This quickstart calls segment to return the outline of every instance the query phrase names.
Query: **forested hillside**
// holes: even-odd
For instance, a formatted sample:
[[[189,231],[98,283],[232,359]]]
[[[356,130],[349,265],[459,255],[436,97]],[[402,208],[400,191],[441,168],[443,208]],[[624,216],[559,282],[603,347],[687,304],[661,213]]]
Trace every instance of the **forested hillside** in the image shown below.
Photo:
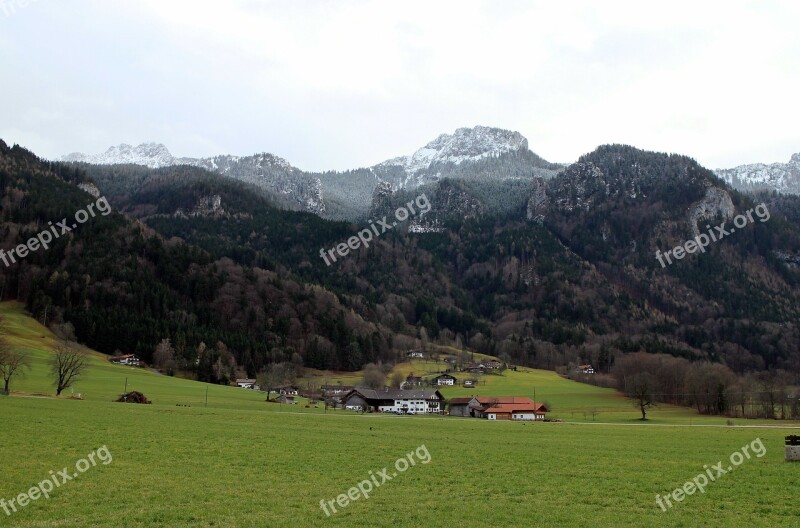
[[[116,212],[80,227],[48,252],[39,252],[3,271],[3,297],[24,300],[40,320],[72,322],[80,340],[105,352],[136,352],[148,359],[159,340],[172,339],[185,366],[197,365],[200,378],[221,380],[237,363],[253,375],[270,362],[295,360],[316,368],[355,369],[370,361],[394,362],[399,354],[428,340],[497,355],[511,362],[553,369],[587,361],[607,373],[623,355],[639,351],[721,363],[736,374],[771,369],[800,370],[796,268],[791,260],[800,247],[796,222],[774,198],[775,214],[709,246],[707,251],[662,268],[654,256],[694,236],[697,225],[714,224],[755,205],[751,198],[734,192],[690,158],[645,152],[625,146],[601,147],[546,181],[537,177],[441,179],[407,191],[381,187],[372,196],[370,219],[393,215],[396,208],[425,193],[431,208],[426,215],[414,216],[328,266],[319,255],[354,236],[367,225],[330,221],[313,214],[279,209],[280,201],[265,190],[196,167],[72,166],[41,162],[23,149],[3,147],[3,248],[17,244],[49,220],[71,215],[92,198],[74,184],[93,180]],[[491,159],[479,161],[490,172]]]

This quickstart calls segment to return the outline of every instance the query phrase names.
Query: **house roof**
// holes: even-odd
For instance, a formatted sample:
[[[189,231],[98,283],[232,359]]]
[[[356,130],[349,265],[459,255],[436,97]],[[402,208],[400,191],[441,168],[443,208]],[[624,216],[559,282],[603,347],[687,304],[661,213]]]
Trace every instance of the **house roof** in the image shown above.
[[[471,397],[460,397],[456,398],[453,398],[447,401],[451,405],[465,405],[469,403],[472,399]]]
[[[439,399],[444,400],[444,398],[438,390],[424,389],[414,389],[408,390],[390,389],[378,390],[357,388],[349,392],[344,398],[348,398],[353,394],[358,394],[366,399],[377,400],[402,399]]]
[[[549,412],[549,410],[544,404],[536,402],[526,397],[475,397],[474,399],[482,406],[478,408],[486,412],[491,412],[495,410],[498,412],[510,412],[512,411],[500,409],[529,410],[540,412]]]
[[[446,378],[451,378],[455,380],[456,378],[452,375],[447,373],[443,373],[433,378],[433,379]]]
[[[530,404],[525,403],[515,404],[501,404],[492,406],[484,410],[485,413],[501,413],[510,414],[516,412],[543,413],[547,411],[546,407],[544,405],[531,402]]]
[[[236,383],[251,383],[255,384],[257,380],[255,379],[236,379]]]

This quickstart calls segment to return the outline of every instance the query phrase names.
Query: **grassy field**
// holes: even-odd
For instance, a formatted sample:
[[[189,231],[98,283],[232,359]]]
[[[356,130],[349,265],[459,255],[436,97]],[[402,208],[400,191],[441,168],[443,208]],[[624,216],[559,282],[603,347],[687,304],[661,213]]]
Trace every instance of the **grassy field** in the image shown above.
[[[9,321],[12,343],[34,356],[34,369],[11,387],[24,395],[0,398],[0,459],[4,461],[0,498],[8,501],[66,466],[72,474],[76,461],[104,445],[113,456],[112,463],[97,466],[8,517],[0,508],[0,527],[205,527],[428,526],[432,527],[601,526],[763,526],[800,527],[796,494],[800,480],[800,465],[783,462],[783,436],[798,431],[785,428],[736,428],[717,426],[725,420],[697,416],[689,409],[659,407],[653,410],[651,425],[635,426],[636,411],[613,391],[575,383],[545,371],[506,372],[504,376],[486,376],[486,384],[474,389],[444,389],[445,395],[533,395],[552,404],[561,418],[583,421],[582,410],[597,406],[597,420],[615,424],[515,423],[456,418],[373,415],[265,403],[261,393],[230,387],[211,386],[110,364],[97,353],[86,378],[75,385],[85,400],[29,396],[54,393],[45,369],[52,337],[47,330],[22,314],[18,305],[4,303],[0,308]],[[729,456],[760,437],[767,455],[749,460],[664,513],[656,504],[655,495],[668,493]],[[332,500],[384,468],[399,475],[373,489],[369,499],[359,498],[328,518],[319,502]],[[156,403],[145,406],[110,403],[123,389],[126,376],[129,388],[142,391]],[[424,445],[431,460],[397,473],[395,461]],[[402,368],[425,368],[423,362]]]

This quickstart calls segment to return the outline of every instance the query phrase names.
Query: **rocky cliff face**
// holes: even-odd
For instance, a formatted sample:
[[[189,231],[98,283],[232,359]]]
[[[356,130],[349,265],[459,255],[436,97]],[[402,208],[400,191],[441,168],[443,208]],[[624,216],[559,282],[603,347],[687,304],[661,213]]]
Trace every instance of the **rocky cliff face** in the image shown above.
[[[705,197],[701,200],[690,207],[688,217],[689,227],[695,236],[699,235],[703,225],[697,225],[704,220],[710,220],[720,216],[726,219],[734,218],[735,212],[733,203],[729,194],[726,190],[713,186],[709,186]]]
[[[528,141],[518,132],[489,127],[478,126],[471,128],[459,128],[452,134],[443,134],[408,156],[401,156],[382,163],[372,168],[380,178],[393,182],[400,188],[414,188],[440,179],[447,176],[447,166],[455,166],[501,155],[509,152],[528,151]]]
[[[185,211],[182,209],[178,209],[173,215],[177,217],[192,217],[203,216],[201,217],[218,216],[226,213],[222,207],[222,199],[220,195],[208,195],[200,198],[195,206],[190,211]]]
[[[743,191],[750,191],[767,190],[790,194],[800,194],[800,153],[792,155],[788,163],[776,163],[768,164],[760,163],[744,165],[730,169],[718,169],[714,172],[733,188]]]

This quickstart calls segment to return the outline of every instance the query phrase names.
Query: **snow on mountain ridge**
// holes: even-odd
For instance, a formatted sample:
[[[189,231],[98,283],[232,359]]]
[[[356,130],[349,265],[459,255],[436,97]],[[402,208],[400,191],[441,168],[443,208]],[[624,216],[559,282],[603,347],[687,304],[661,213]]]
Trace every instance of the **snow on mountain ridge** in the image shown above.
[[[418,171],[427,169],[437,163],[452,163],[457,165],[469,161],[477,161],[483,158],[517,150],[526,150],[528,146],[527,139],[518,132],[497,128],[481,126],[477,126],[473,128],[459,128],[452,134],[442,134],[410,156],[402,156],[385,161],[378,166],[402,166],[409,177]]]
[[[103,154],[89,155],[81,153],[73,153],[62,157],[60,161],[75,162],[82,162],[94,164],[133,164],[142,165],[152,168],[159,168],[181,163],[179,159],[174,157],[164,145],[159,143],[150,142],[134,146],[125,143],[110,147]]]
[[[795,153],[788,163],[775,163],[769,164],[759,163],[742,165],[731,169],[718,169],[714,172],[727,183],[737,189],[745,191],[765,189],[792,194],[800,194],[800,153]]]

